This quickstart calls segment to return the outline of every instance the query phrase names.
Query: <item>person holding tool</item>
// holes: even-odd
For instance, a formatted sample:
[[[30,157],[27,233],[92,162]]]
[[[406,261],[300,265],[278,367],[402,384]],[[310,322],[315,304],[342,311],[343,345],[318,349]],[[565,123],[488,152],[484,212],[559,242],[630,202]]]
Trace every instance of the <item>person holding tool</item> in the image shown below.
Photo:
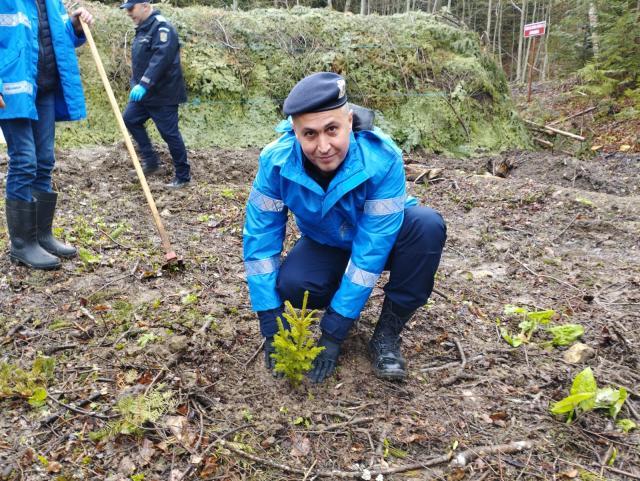
[[[7,143],[9,161],[6,182],[6,218],[10,241],[10,259],[36,269],[55,269],[61,266],[60,258],[68,258],[77,255],[76,249],[59,241],[53,236],[52,227],[58,196],[52,187],[52,173],[55,162],[54,148],[55,122],[83,119],[86,115],[84,96],[75,49],[85,42],[81,20],[90,25],[94,23],[93,16],[84,8],[74,9],[69,15],[61,0],[32,0],[28,1],[0,0],[0,125]]]
[[[266,368],[273,372],[275,368],[273,338],[278,329],[276,319],[282,316],[284,300],[300,308],[305,291],[309,291],[308,308],[326,309],[320,323],[321,335],[318,345],[325,348],[315,359],[309,377],[312,382],[320,383],[335,372],[342,345],[383,270],[390,270],[390,281],[384,286],[385,296],[380,315],[368,345],[374,374],[383,379],[401,380],[406,377],[406,364],[400,350],[400,334],[417,309],[425,304],[431,293],[446,237],[446,227],[443,219],[435,210],[417,205],[416,199],[406,196],[404,167],[401,151],[389,137],[369,122],[362,122],[361,109],[348,104],[345,79],[332,72],[320,72],[304,78],[295,85],[284,102],[283,111],[290,118],[279,125],[282,136],[264,148],[260,155],[258,172],[248,199],[243,236],[245,268],[252,306],[259,319],[261,333],[265,338],[264,349]],[[302,236],[282,261],[281,257],[289,209],[293,214]]]
[[[132,47],[132,67],[131,90],[128,103],[123,114],[125,124],[137,144],[142,161],[142,168],[145,175],[151,175],[158,172],[160,168],[158,156],[154,150],[144,124],[149,118],[153,120],[160,134],[168,146],[174,163],[175,177],[166,187],[172,189],[184,188],[190,181],[190,167],[184,142],[178,127],[178,104],[186,102],[186,90],[180,60],[180,45],[176,29],[146,0],[130,0],[121,5],[136,26],[136,32]]]

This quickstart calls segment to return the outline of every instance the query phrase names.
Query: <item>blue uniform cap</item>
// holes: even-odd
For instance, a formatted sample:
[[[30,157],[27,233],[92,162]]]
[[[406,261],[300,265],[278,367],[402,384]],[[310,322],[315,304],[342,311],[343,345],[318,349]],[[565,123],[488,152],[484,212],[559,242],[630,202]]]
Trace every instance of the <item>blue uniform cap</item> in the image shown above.
[[[292,116],[306,113],[319,112],[331,110],[338,108],[347,103],[346,86],[345,79],[340,75],[330,72],[320,72],[308,76],[299,81],[293,88],[285,100],[283,107],[284,114],[288,116]]]
[[[123,9],[128,9],[132,8],[135,4],[147,3],[151,3],[150,0],[130,0],[125,3],[124,3],[118,8]]]

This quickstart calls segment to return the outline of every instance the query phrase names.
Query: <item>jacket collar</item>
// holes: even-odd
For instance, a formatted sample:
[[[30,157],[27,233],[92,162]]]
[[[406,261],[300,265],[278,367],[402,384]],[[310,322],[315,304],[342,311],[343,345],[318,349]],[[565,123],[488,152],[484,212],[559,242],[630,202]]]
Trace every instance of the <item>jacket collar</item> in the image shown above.
[[[155,20],[156,15],[160,15],[160,11],[154,9],[150,15],[146,20],[136,27],[136,31],[141,30],[141,31],[146,30],[152,25]]]

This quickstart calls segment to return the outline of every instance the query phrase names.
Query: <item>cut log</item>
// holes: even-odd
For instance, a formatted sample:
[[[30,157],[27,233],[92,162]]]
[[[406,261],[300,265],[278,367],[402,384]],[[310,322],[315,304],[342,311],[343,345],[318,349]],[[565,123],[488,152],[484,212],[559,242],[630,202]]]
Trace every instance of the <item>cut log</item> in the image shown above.
[[[583,142],[587,139],[582,136],[565,131],[552,127],[545,125],[535,124],[537,123],[524,119],[523,119],[526,124],[530,126],[538,129],[542,129],[547,132],[560,135],[577,140]]]

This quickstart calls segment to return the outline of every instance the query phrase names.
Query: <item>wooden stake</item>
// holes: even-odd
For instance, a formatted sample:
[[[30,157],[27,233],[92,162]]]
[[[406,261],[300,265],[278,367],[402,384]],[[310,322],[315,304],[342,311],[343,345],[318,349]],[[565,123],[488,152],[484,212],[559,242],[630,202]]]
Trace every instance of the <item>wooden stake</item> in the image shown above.
[[[535,61],[535,51],[537,43],[537,35],[533,39],[533,44],[530,50],[529,59],[530,63],[529,68],[528,91],[527,100],[528,104],[531,100],[531,89],[532,85],[533,69]],[[533,60],[531,59],[533,54]]]

